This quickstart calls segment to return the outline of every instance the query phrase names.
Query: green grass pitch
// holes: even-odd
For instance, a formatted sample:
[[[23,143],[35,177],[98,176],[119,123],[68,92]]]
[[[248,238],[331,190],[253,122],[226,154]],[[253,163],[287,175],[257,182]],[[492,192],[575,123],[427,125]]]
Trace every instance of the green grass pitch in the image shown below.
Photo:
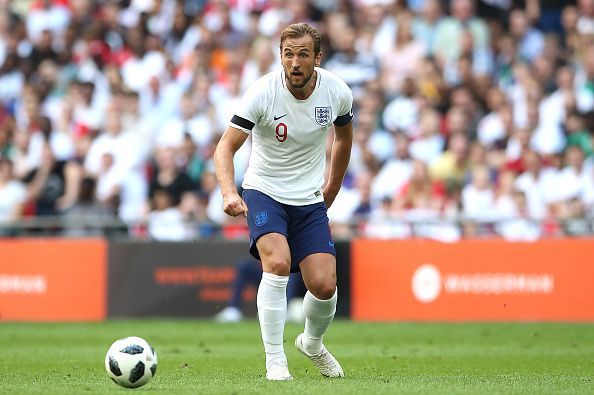
[[[285,334],[287,355],[294,380],[289,382],[265,382],[262,347],[257,321],[250,321],[238,324],[217,324],[206,321],[184,320],[130,320],[99,323],[70,323],[50,324],[0,323],[0,392],[14,394],[44,393],[59,394],[112,393],[223,394],[300,394],[461,393],[530,393],[537,394],[560,393],[594,393],[594,324],[484,324],[356,323],[338,320],[333,323],[325,342],[341,363],[347,375],[345,379],[326,379],[293,347],[293,340],[301,330],[300,325],[288,324]],[[160,359],[157,374],[146,386],[132,390],[118,387],[106,375],[103,365],[105,353],[113,340],[130,335],[145,337],[154,347]]]

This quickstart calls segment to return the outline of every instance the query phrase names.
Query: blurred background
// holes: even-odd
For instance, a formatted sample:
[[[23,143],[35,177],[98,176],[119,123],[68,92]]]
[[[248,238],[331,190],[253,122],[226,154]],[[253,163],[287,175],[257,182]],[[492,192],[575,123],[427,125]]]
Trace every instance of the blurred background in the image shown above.
[[[225,216],[213,168],[212,153],[245,88],[265,73],[280,69],[279,34],[290,22],[309,22],[322,33],[322,65],[346,81],[354,93],[354,146],[343,188],[328,213],[333,233],[345,252],[338,260],[346,296],[355,306],[376,288],[360,288],[366,273],[386,273],[388,291],[395,286],[388,281],[401,278],[410,301],[426,307],[439,295],[526,295],[524,307],[503,318],[539,320],[548,316],[527,314],[534,305],[545,306],[559,292],[568,292],[561,306],[592,301],[591,291],[579,287],[580,280],[594,276],[589,261],[594,212],[594,0],[563,1],[509,0],[105,0],[0,0],[0,237],[0,293],[18,298],[54,291],[49,278],[74,275],[66,262],[71,258],[73,267],[99,265],[93,281],[105,281],[105,287],[98,287],[99,318],[132,297],[125,293],[117,304],[114,295],[147,274],[147,296],[157,282],[167,289],[167,296],[120,314],[147,313],[185,291],[210,307],[202,312],[165,310],[163,314],[211,314],[221,309],[234,275],[216,270],[233,266],[247,254],[248,229],[244,219]],[[5,298],[0,304],[1,318],[27,319],[30,310]],[[235,156],[236,180],[239,186],[249,160],[250,140]],[[571,317],[594,320],[593,308]],[[182,272],[158,272],[165,263]],[[411,278],[415,277],[421,294],[411,292]],[[404,318],[374,316],[367,308],[361,318]],[[80,283],[86,269],[66,284]],[[204,281],[211,291],[195,291]],[[481,308],[465,318],[481,318]],[[454,281],[444,273],[458,270]],[[199,271],[211,264],[216,272]],[[498,309],[509,305],[497,298]],[[354,283],[351,273],[362,273]],[[409,264],[407,271],[391,273]],[[444,318],[428,312],[427,318]]]

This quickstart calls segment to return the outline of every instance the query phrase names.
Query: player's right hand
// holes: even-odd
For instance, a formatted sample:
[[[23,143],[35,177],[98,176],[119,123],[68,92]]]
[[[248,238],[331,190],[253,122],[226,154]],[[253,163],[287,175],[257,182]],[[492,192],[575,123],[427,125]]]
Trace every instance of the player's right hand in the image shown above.
[[[241,214],[245,217],[247,217],[248,208],[244,200],[240,197],[238,193],[233,193],[228,195],[224,196],[223,208],[224,212],[231,216],[235,217]]]

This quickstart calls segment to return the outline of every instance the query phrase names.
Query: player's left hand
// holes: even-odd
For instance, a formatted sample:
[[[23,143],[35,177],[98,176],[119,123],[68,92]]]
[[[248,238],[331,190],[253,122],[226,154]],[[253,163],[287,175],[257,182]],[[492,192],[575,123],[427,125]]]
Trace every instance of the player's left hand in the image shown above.
[[[327,208],[331,208],[330,207],[333,203],[338,193],[338,190],[335,190],[326,186],[323,189],[323,195],[325,204]]]

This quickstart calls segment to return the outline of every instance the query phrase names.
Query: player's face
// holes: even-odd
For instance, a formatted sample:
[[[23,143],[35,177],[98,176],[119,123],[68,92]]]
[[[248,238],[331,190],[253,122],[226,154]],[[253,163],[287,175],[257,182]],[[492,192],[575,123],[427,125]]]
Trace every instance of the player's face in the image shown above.
[[[289,38],[284,41],[281,53],[281,58],[287,81],[290,86],[294,88],[300,89],[304,88],[311,78],[314,71],[314,67],[319,66],[322,53],[314,54],[314,44],[313,39],[308,35],[305,36],[297,38]]]

